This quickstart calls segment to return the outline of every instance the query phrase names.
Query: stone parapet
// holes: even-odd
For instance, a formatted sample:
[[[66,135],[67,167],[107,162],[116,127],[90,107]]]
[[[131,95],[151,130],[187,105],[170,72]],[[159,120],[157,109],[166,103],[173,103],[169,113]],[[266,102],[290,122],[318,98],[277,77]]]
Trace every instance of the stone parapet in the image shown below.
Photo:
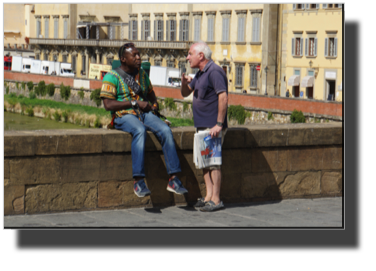
[[[132,191],[133,184],[130,134],[114,130],[96,129],[22,131],[4,131],[4,215],[82,210],[98,210],[112,208],[124,208],[146,206],[164,206],[194,203],[197,198],[205,195],[205,186],[202,171],[194,168],[192,151],[194,127],[180,127],[172,129],[183,173],[179,176],[189,193],[184,196],[169,193],[166,189],[168,177],[165,166],[161,146],[156,137],[151,133],[147,135],[145,166],[147,183],[152,193],[150,197],[138,198]],[[307,197],[342,196],[342,126],[339,122],[328,124],[307,124],[261,125],[230,127],[226,135],[223,148],[222,185],[221,194],[223,202],[244,202]]]

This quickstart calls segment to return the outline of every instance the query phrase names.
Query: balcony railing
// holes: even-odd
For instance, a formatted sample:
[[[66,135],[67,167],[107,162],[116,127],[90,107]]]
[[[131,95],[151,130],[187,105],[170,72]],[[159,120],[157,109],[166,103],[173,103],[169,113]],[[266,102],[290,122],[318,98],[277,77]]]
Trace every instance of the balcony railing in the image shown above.
[[[86,39],[53,39],[33,38],[29,38],[29,44],[36,45],[41,45],[64,46],[83,46],[106,47],[119,47],[127,42],[133,42],[137,48],[167,49],[179,49],[188,50],[192,42],[180,41],[172,42],[174,41],[138,41],[112,40],[108,40],[100,39],[102,40]]]

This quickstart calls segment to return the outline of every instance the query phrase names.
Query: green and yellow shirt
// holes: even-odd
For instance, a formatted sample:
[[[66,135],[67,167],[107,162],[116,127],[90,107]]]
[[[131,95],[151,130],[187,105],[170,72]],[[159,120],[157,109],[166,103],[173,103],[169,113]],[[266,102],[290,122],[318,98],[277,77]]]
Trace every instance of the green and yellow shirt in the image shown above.
[[[103,79],[100,97],[103,98],[120,101],[143,100],[140,96],[135,93],[124,81],[121,77],[116,71],[112,70],[113,71],[108,72]],[[139,69],[139,72],[136,76],[135,81],[140,85],[144,97],[153,92],[153,88],[149,78],[145,71],[143,69]],[[110,114],[115,114],[117,118],[127,114],[132,114],[136,115],[136,112],[131,108],[114,112],[112,110]]]

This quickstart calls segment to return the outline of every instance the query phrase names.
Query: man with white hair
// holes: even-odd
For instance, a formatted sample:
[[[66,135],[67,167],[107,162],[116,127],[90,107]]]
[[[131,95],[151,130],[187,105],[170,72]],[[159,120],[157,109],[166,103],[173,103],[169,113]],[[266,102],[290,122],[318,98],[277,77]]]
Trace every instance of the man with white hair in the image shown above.
[[[188,97],[193,91],[193,108],[194,124],[197,130],[208,130],[211,137],[218,137],[222,133],[222,142],[227,129],[228,80],[225,73],[221,67],[214,63],[211,57],[212,52],[205,42],[199,42],[192,45],[188,53],[187,59],[191,68],[200,68],[193,79],[183,73],[181,83],[181,93],[183,97]],[[220,199],[220,190],[222,175],[220,166],[213,166],[204,169],[204,178],[206,186],[206,194],[205,198],[199,198],[195,206],[201,208],[200,211],[214,211],[224,207],[223,203]]]

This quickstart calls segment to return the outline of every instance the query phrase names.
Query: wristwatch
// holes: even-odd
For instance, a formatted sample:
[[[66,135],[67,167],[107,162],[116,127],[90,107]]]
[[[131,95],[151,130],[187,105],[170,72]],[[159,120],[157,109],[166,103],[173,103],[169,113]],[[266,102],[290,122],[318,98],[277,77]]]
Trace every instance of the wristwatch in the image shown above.
[[[223,127],[223,123],[221,122],[217,122],[217,126]]]
[[[137,101],[133,100],[131,102],[132,108],[135,108],[137,105]]]

